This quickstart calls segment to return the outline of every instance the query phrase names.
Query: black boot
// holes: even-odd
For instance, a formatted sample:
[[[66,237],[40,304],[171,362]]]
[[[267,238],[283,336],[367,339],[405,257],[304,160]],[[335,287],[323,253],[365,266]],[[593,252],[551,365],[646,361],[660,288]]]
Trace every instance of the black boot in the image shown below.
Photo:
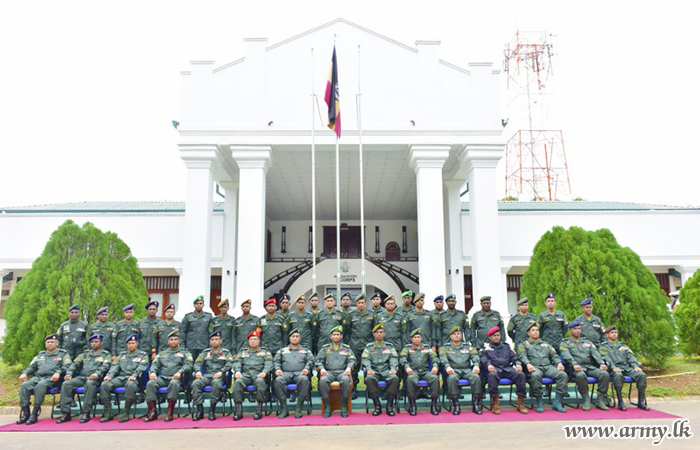
[[[63,413],[61,417],[56,421],[57,424],[61,424],[66,423],[72,420],[72,415],[69,411],[68,413]]]
[[[258,420],[262,419],[263,415],[263,403],[259,401],[257,403],[257,408],[256,412],[254,416],[254,420]]]
[[[416,416],[417,414],[417,408],[416,404],[415,399],[409,399],[409,407],[408,411],[410,416]]]
[[[638,409],[640,409],[644,411],[649,411],[650,409],[647,404],[647,402],[645,394],[645,390],[639,390],[638,397]]]
[[[394,397],[390,397],[387,401],[387,415],[392,417],[395,416],[394,405],[394,401],[395,401]]]
[[[32,425],[38,422],[38,419],[40,414],[41,408],[35,405],[28,419],[25,423],[27,425]]]
[[[193,416],[193,421],[199,421],[203,419],[204,417],[204,409],[202,404],[195,406],[196,410],[194,418]]]
[[[473,396],[472,401],[473,413],[478,415],[482,415],[483,411],[482,405],[482,401],[483,397],[480,395],[475,395],[477,396]]]
[[[210,405],[209,415],[208,420],[212,421],[216,420],[216,402],[211,402]]]
[[[452,414],[456,416],[461,414],[461,407],[459,399],[460,398],[456,396],[451,398],[453,407]],[[472,404],[474,404],[473,401]]]
[[[127,400],[125,404],[124,412],[120,415],[118,419],[119,423],[123,423],[128,422],[131,418],[130,413],[131,415],[131,407],[133,406],[133,402],[131,402]]]
[[[100,419],[100,423],[105,423],[110,421],[113,420],[114,416],[111,403],[107,401],[103,404],[104,410],[104,414],[101,420]]]
[[[358,393],[357,389],[353,389],[352,394],[352,400],[354,400],[358,399],[359,394]]]
[[[242,403],[235,403],[233,420],[236,421],[240,421],[243,417],[243,410]]]
[[[618,409],[621,411],[627,411],[627,408],[624,402],[624,396],[622,392],[622,389],[616,391],[618,405]]]
[[[80,421],[81,425],[82,424],[89,422],[91,419],[90,413],[82,413]]]
[[[21,408],[20,416],[18,421],[16,421],[16,425],[25,424],[29,418],[30,414],[30,408],[31,407],[27,406]]]
[[[374,410],[372,413],[373,416],[378,416],[382,414],[382,409],[381,402],[378,397],[373,397],[375,398],[372,398],[374,405]]]
[[[438,402],[437,398],[433,398],[432,400],[431,398],[431,406],[430,411],[432,415],[439,415],[440,411],[440,407],[438,406]]]

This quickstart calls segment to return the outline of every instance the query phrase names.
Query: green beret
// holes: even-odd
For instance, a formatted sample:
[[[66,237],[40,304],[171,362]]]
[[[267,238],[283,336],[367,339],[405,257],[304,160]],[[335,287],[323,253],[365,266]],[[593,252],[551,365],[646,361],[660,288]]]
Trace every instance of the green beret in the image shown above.
[[[360,293],[355,299],[355,303],[356,302],[360,300],[366,300],[366,297],[364,293]]]
[[[301,334],[298,328],[294,328],[289,331],[288,336],[290,336],[295,333],[300,334]]]
[[[331,299],[335,300],[335,299],[332,293],[327,294],[324,298],[324,300]]]
[[[372,332],[373,333],[377,332],[379,330],[385,330],[385,328],[384,324],[380,323],[373,327]]]
[[[414,294],[411,290],[409,290],[401,294],[402,299],[403,298],[405,297],[409,297],[413,298]]]
[[[523,304],[527,304],[529,301],[527,297],[524,297],[517,302],[517,306],[519,306]]]
[[[352,296],[350,292],[346,292],[341,295],[341,299],[346,296],[352,299]]]
[[[445,298],[445,302],[446,302],[451,299],[455,299],[456,301],[456,295],[454,294],[450,294]]]
[[[423,293],[420,293],[416,294],[411,303],[414,305],[420,300],[423,300],[423,302],[425,298],[425,294]]]
[[[69,312],[74,310],[79,311],[81,311],[81,309],[79,305],[78,304],[74,304],[69,308]]]
[[[330,330],[330,334],[332,334],[336,332],[343,334],[343,329],[342,325],[338,325]]]
[[[316,297],[317,299],[319,296],[320,295],[316,292],[313,292],[309,297],[309,299]]]
[[[456,332],[460,332],[461,334],[462,330],[461,327],[457,326],[454,326],[450,331],[449,333],[450,335]]]
[[[417,329],[415,329],[410,333],[410,337],[413,337],[417,335],[421,335],[422,336],[420,327],[419,329],[418,327]]]
[[[194,299],[193,304],[199,301],[205,302],[204,301],[204,297],[202,295],[198,296],[198,297]]]

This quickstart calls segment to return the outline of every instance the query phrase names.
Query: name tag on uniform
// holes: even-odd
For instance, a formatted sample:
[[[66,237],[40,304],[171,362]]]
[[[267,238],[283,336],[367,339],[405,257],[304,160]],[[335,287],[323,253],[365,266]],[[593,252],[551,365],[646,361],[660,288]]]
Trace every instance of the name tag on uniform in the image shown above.
[[[224,355],[218,357],[220,358],[217,359],[221,360],[225,360],[227,359],[226,356],[222,356]]]
[[[348,354],[345,350],[341,350],[339,353],[342,355],[348,355]]]
[[[432,351],[428,349],[424,349],[423,351],[422,349],[422,353],[429,353]]]
[[[103,362],[104,360],[104,358],[100,357],[99,357],[94,360],[97,362]]]
[[[77,331],[80,332],[85,332],[85,329],[83,328],[78,328]]]
[[[461,353],[469,353],[469,350],[465,349],[463,349],[462,348]]]
[[[542,347],[545,348],[547,347],[547,344],[545,343],[543,343],[539,345]]]
[[[245,358],[249,357],[249,354],[244,354],[240,355],[241,358]]]
[[[300,349],[299,352],[301,354],[305,354],[308,352],[302,349]]]
[[[561,318],[557,318],[556,320],[561,322],[565,320]]]
[[[391,350],[383,350],[382,354],[383,353],[384,354],[391,354]]]
[[[600,327],[600,324],[593,324],[593,327]]]
[[[492,317],[491,320],[495,322],[497,322],[500,320],[496,317]]]
[[[133,362],[139,362],[141,361],[141,357],[135,357],[134,359],[133,357]]]
[[[176,356],[180,357],[184,357],[184,354],[182,353],[177,353]]]
[[[57,358],[53,358],[52,361],[57,362],[61,361],[61,358],[59,357],[55,357]]]
[[[581,345],[585,348],[591,347],[591,345],[587,343],[583,343],[583,345]]]

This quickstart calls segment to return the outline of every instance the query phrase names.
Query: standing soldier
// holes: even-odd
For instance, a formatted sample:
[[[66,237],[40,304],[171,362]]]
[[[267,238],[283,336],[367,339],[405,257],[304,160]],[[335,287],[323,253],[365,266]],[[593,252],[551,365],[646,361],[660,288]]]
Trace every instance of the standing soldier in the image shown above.
[[[124,319],[116,323],[112,338],[112,349],[110,352],[113,358],[113,360],[123,352],[127,350],[127,340],[130,336],[135,335],[139,338],[139,323],[133,320],[135,312],[135,304],[130,304],[123,308],[123,315]],[[150,348],[145,351],[151,352]]]
[[[397,307],[394,295],[390,295],[385,300],[385,306],[386,310],[375,317],[374,325],[380,324],[384,325],[385,339],[388,343],[391,343],[395,350],[403,348],[403,317],[396,312]]]
[[[175,305],[171,303],[164,310],[165,319],[158,324],[155,328],[152,343],[153,347],[152,351],[155,350],[156,354],[164,350],[168,347],[168,335],[174,330],[180,331],[181,323],[174,319],[175,311]]]
[[[280,404],[280,411],[279,418],[283,419],[289,416],[287,401],[287,384],[296,384],[298,397],[295,417],[298,419],[303,417],[303,404],[307,400],[310,393],[310,378],[314,363],[313,356],[310,349],[301,345],[302,336],[299,330],[295,328],[289,331],[289,345],[278,351],[274,357],[275,378],[273,384],[275,394]]]
[[[471,330],[469,325],[469,321],[465,312],[460,310],[456,309],[457,300],[455,294],[451,294],[446,298],[447,310],[440,315],[440,329],[440,346],[451,341],[452,330],[456,327],[460,328],[460,329],[464,335],[464,339],[465,344],[472,344]]]
[[[69,321],[64,322],[59,328],[57,332],[59,340],[59,347],[67,351],[72,361],[85,351],[87,340],[88,323],[80,320],[80,315],[81,311],[80,306],[76,304],[69,308]]]
[[[103,342],[102,349],[111,354],[112,348],[112,337],[116,327],[115,324],[109,321],[109,311],[107,305],[97,310],[96,317],[97,315],[97,320],[94,324],[90,326],[88,335],[103,335]]]
[[[186,314],[183,319],[180,327],[182,342],[182,346],[190,352],[193,359],[196,359],[203,350],[208,346],[209,338],[209,327],[213,317],[211,313],[203,311],[204,305],[204,297],[200,295],[193,302],[195,311]]]
[[[332,382],[339,382],[341,389],[341,417],[348,418],[348,410],[347,406],[350,395],[351,381],[351,372],[356,364],[356,357],[350,346],[343,344],[343,326],[336,326],[331,330],[330,343],[324,345],[316,356],[315,361],[316,367],[320,376],[318,387],[325,409],[323,417],[328,419],[332,413],[330,402],[330,386]]]
[[[440,350],[440,361],[446,372],[448,392],[453,404],[453,415],[457,415],[461,414],[461,409],[459,401],[459,390],[458,381],[464,379],[468,380],[471,387],[472,404],[473,412],[478,415],[482,415],[482,385],[480,376],[479,357],[478,350],[468,341],[463,341],[463,331],[460,326],[455,326],[448,335],[450,341],[441,345]]]
[[[95,404],[97,397],[97,390],[103,378],[110,369],[111,359],[110,353],[103,349],[103,335],[96,334],[89,338],[91,349],[78,356],[67,370],[61,389],[61,400],[60,407],[62,415],[57,422],[59,424],[71,421],[71,403],[77,388],[84,388],[85,392],[80,423],[87,423],[90,419],[90,413]]]
[[[167,386],[167,393],[168,407],[165,422],[169,422],[173,420],[174,409],[177,402],[182,384],[182,378],[192,370],[193,360],[191,353],[180,346],[179,330],[173,330],[168,337],[168,348],[157,355],[150,367],[149,380],[146,387],[146,401],[148,405],[149,413],[143,422],[151,422],[157,420],[158,414],[156,406],[158,390]]]
[[[317,317],[320,311],[319,306],[319,298],[318,293],[314,292],[309,298],[310,309],[309,313],[311,314],[313,318]],[[318,331],[314,321],[312,319],[312,343],[311,347],[314,355],[318,352]]]
[[[139,349],[139,338],[137,334],[133,334],[126,339],[126,345],[127,349],[119,354],[113,362],[109,372],[105,377],[100,387],[100,400],[104,409],[104,416],[100,422],[103,423],[113,420],[115,416],[112,411],[111,402],[111,394],[115,388],[125,387],[125,395],[125,408],[123,413],[119,418],[120,423],[126,422],[130,420],[130,411],[132,406],[136,403],[139,386],[139,379],[148,367],[148,357],[147,353]]]
[[[257,410],[254,416],[254,420],[260,420],[263,415],[262,407],[265,401],[267,388],[266,379],[272,369],[273,363],[273,355],[266,349],[260,347],[261,335],[259,329],[251,332],[247,339],[248,345],[243,348],[236,356],[234,360],[233,367],[234,377],[233,392],[235,407],[233,420],[236,421],[243,419],[243,409],[242,404],[244,391],[246,386],[253,385],[255,388],[257,403]]]
[[[583,314],[576,318],[576,321],[580,323],[583,338],[587,339],[597,346],[598,346],[605,341],[604,334],[604,330],[605,328],[600,318],[592,314],[593,310],[593,300],[589,298],[581,302],[580,304]]]
[[[69,367],[72,361],[67,351],[58,348],[59,338],[56,333],[45,337],[45,351],[41,351],[31,362],[29,366],[21,373],[19,380],[22,384],[20,390],[20,404],[21,410],[20,417],[16,424],[25,424],[30,425],[35,424],[38,420],[45,397],[49,390],[58,386],[59,381]],[[34,397],[34,406],[30,415],[30,403],[32,393]],[[32,379],[28,381],[28,376],[35,375]]]
[[[554,294],[551,292],[545,300],[547,311],[542,312],[538,317],[537,321],[538,327],[541,332],[542,340],[550,344],[559,355],[561,342],[567,331],[567,319],[563,312],[556,310],[556,299]]]
[[[374,341],[367,345],[363,351],[362,356],[362,366],[366,372],[365,381],[368,396],[373,400],[374,406],[373,416],[379,416],[382,412],[381,403],[379,399],[379,381],[385,381],[386,385],[387,401],[387,415],[394,416],[395,414],[393,407],[396,398],[398,394],[399,380],[397,375],[398,367],[398,355],[394,346],[390,343],[384,341],[385,335],[384,324],[379,323],[373,329],[373,333]]]
[[[608,369],[603,360],[595,345],[581,336],[581,324],[578,322],[574,322],[568,325],[571,337],[563,341],[560,347],[561,355],[565,362],[569,364],[573,370],[574,379],[583,400],[582,411],[588,411],[592,408],[589,394],[588,376],[598,379],[598,395],[595,402],[595,406],[599,409],[606,411],[609,409],[606,404],[606,400],[610,377],[607,371]]]
[[[624,377],[631,377],[636,383],[638,394],[638,402],[637,407],[642,410],[649,411],[647,404],[645,393],[647,385],[647,377],[638,361],[629,347],[618,340],[619,333],[615,326],[610,326],[605,331],[608,341],[601,344],[600,352],[606,363],[612,371],[613,385],[617,394],[618,404],[618,409],[622,411],[627,410],[623,400],[623,389]]]
[[[556,382],[556,395],[553,401],[553,410],[562,413],[567,413],[563,405],[563,398],[566,392],[568,381],[568,377],[564,370],[564,367],[554,347],[546,341],[540,340],[539,327],[537,324],[531,324],[528,329],[528,338],[519,348],[518,358],[525,364],[527,369],[530,374],[530,385],[532,389],[532,395],[535,397],[537,404],[536,410],[539,414],[544,412],[544,403],[542,397],[542,381],[543,377],[551,378]]]
[[[439,379],[437,375],[439,364],[437,355],[434,350],[427,345],[423,343],[422,332],[420,328],[416,328],[410,334],[411,344],[406,345],[402,350],[400,354],[399,361],[407,376],[406,381],[406,388],[409,401],[409,414],[414,417],[417,413],[416,398],[418,387],[418,382],[422,380],[428,382],[431,394],[431,404],[430,411],[432,415],[438,415],[439,411],[437,403],[439,394]]]
[[[318,313],[315,319],[314,326],[317,329],[318,343],[319,348],[330,342],[330,331],[337,326],[343,324],[343,316],[340,312],[336,311],[336,301],[331,293],[324,298],[325,302],[325,309]]]
[[[223,386],[226,384],[226,375],[232,368],[234,357],[230,350],[222,346],[221,331],[217,330],[210,335],[210,347],[204,350],[198,357],[194,364],[195,381],[192,384],[192,394],[193,402],[196,412],[193,421],[197,421],[202,420],[204,415],[203,408],[203,389],[208,386],[211,386],[211,391],[209,415],[209,420],[212,421],[216,419],[216,406],[218,402],[225,401]]]
[[[274,356],[282,347],[285,340],[284,321],[281,317],[276,314],[277,308],[277,303],[275,299],[271,298],[263,304],[268,313],[268,314],[260,319],[260,327],[262,335],[262,339],[261,346],[269,351]]]
[[[367,302],[364,294],[359,294],[355,300],[357,310],[352,312],[350,316],[350,335],[349,344],[354,355],[361,355],[366,345],[373,340],[372,331],[374,324],[374,316],[371,312],[367,311]],[[355,358],[355,366],[352,371],[353,385],[352,398],[355,399],[358,397],[359,374],[361,362],[358,358]]]
[[[518,357],[508,345],[501,342],[501,331],[499,327],[494,327],[488,332],[489,342],[485,344],[482,352],[481,359],[482,364],[487,368],[487,380],[490,391],[492,406],[492,412],[499,415],[501,411],[500,407],[499,386],[501,378],[509,378],[516,386],[516,392],[518,399],[517,411],[523,414],[528,414],[528,411],[524,404],[524,400],[526,396],[526,376],[522,369],[522,364]]]
[[[371,300],[372,307],[370,312],[374,315],[375,319],[381,312],[385,311],[382,305],[382,301],[381,296],[379,292],[375,292],[375,293],[370,300]]]
[[[220,331],[221,333],[222,346],[231,351],[234,349],[235,345],[234,338],[235,320],[233,316],[228,315],[229,305],[229,299],[224,299],[218,303],[219,315],[213,318],[210,324],[209,331],[210,335],[215,331]]]
[[[350,319],[352,312],[353,312],[351,308],[352,304],[352,296],[349,292],[345,292],[341,298],[341,306],[340,311],[342,318],[342,324],[345,330],[346,331],[344,335],[345,343],[348,344],[350,336],[350,325],[351,327]]]
[[[298,329],[301,334],[301,343],[303,345],[311,350],[313,343],[313,325],[312,327],[313,318],[312,314],[305,311],[306,299],[304,295],[300,295],[295,301],[296,311],[290,313],[285,322],[284,329],[285,334],[288,334],[291,329]]]
[[[290,296],[287,294],[283,294],[278,303],[279,305],[279,310],[277,314],[284,322],[287,318],[290,313],[290,305],[291,307]]]
[[[527,337],[527,330],[529,326],[537,321],[535,315],[529,312],[529,300],[526,298],[522,298],[517,303],[518,313],[511,317],[508,326],[508,334],[515,345],[515,352],[517,353],[519,346]]]
[[[425,301],[425,295],[422,293],[418,293],[413,300],[414,310],[406,313],[403,320],[404,339],[403,342],[410,343],[411,341],[411,334],[413,330],[417,329],[421,330],[421,337],[426,345],[430,346],[433,342],[433,331],[432,326],[433,322],[431,314],[423,309]],[[434,347],[432,351],[436,351]]]
[[[437,352],[439,347],[443,344],[441,317],[444,312],[444,295],[439,295],[433,300],[434,304],[434,309],[429,312],[431,319],[431,325],[433,336],[431,345]],[[445,339],[449,340],[449,336],[445,336]]]
[[[241,304],[242,315],[236,319],[234,324],[235,328],[235,335],[233,341],[235,342],[236,346],[234,354],[240,352],[242,348],[246,347],[250,333],[257,329],[259,325],[259,318],[256,316],[251,314],[251,299],[246,299]]]
[[[405,316],[409,312],[413,311],[413,305],[414,295],[413,291],[409,290],[401,294],[402,302],[403,300],[403,305],[396,311],[398,315]]]
[[[149,361],[153,361],[157,353],[154,351],[155,347],[153,340],[154,340],[154,334],[156,329],[163,321],[159,318],[157,316],[159,305],[159,301],[150,301],[150,298],[146,307],[147,313],[147,317],[141,320],[139,324],[140,347],[149,354]]]
[[[505,327],[501,316],[499,312],[491,309],[491,296],[483,296],[480,298],[481,310],[476,312],[472,318],[471,323],[471,327],[474,347],[481,349],[488,340],[488,332],[495,326],[499,326],[502,340],[506,344],[506,338]]]

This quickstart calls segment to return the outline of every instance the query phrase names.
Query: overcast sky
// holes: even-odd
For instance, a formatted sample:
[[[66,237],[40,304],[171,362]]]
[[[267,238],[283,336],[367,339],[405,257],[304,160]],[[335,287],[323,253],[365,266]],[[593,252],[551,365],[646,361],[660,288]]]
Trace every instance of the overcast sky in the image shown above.
[[[556,77],[561,118],[574,195],[585,199],[699,206],[700,141],[698,133],[700,91],[698,47],[700,43],[699,8],[689,1],[639,2],[616,1],[560,2],[432,1],[192,1],[27,1],[2,2],[0,12],[0,206],[11,206],[86,201],[120,201],[185,200],[186,174],[176,148],[177,135],[170,122],[179,117],[181,79],[179,71],[187,68],[189,60],[214,59],[218,65],[243,57],[243,37],[267,37],[270,45],[340,17],[412,46],[417,39],[441,40],[440,58],[465,68],[469,61],[493,61],[501,67],[504,45],[517,30],[547,30],[557,36]]]

